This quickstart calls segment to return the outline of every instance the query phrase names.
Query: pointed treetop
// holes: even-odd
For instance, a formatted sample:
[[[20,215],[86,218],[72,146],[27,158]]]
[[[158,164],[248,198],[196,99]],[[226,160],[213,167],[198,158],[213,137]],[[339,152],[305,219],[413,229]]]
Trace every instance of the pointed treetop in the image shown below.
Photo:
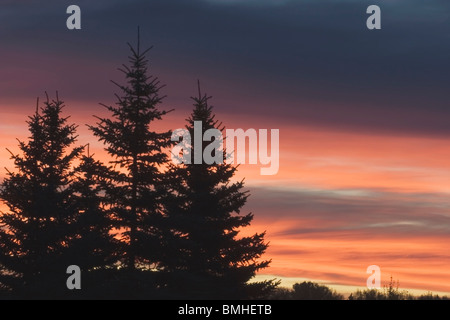
[[[208,94],[203,94],[202,96],[200,81],[198,78],[197,82],[198,90],[198,98],[191,97],[191,99],[192,99],[198,103],[200,108],[204,108],[208,109],[208,100],[213,97],[209,96],[206,95]]]
[[[198,78],[197,83],[198,81],[197,85],[198,83],[198,89],[199,99],[202,99],[201,92],[200,84],[200,80]]]
[[[37,97],[36,110],[35,112],[36,116],[39,115],[39,97]]]
[[[137,53],[139,57],[140,51],[140,26],[138,26],[138,34],[137,49]]]
[[[135,46],[131,45],[128,41],[127,43],[135,58],[139,57],[143,57],[147,52],[153,48],[153,46],[150,47],[142,51],[144,52],[141,52],[140,49],[140,26],[138,26],[138,28],[137,45]],[[122,72],[122,69],[118,69],[121,70]]]

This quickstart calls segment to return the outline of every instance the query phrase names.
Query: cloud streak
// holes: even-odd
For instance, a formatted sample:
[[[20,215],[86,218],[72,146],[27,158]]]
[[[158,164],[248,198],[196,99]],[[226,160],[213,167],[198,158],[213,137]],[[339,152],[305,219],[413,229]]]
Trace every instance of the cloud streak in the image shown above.
[[[257,213],[254,230],[267,229],[271,244],[268,254],[273,260],[270,272],[286,276],[324,280],[337,284],[345,284],[364,286],[368,276],[365,272],[368,266],[374,264],[382,268],[383,280],[386,284],[391,276],[400,280],[402,288],[430,289],[450,292],[449,280],[450,276],[446,271],[446,266],[450,261],[447,244],[450,239],[450,202],[448,194],[397,193],[373,190],[295,190],[260,188],[253,188],[247,209]]]

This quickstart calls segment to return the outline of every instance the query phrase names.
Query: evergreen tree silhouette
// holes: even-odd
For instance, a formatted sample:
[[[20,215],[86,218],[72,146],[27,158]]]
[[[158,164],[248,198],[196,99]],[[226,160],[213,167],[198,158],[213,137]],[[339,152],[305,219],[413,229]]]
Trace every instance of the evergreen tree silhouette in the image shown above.
[[[95,160],[93,156],[89,151],[89,145],[87,145],[87,154],[82,155],[80,159],[80,163],[75,169],[75,177],[71,186],[72,196],[78,212],[77,218],[73,225],[73,230],[75,236],[69,248],[69,252],[83,272],[83,282],[86,283],[88,279],[89,284],[83,286],[83,293],[94,294],[102,296],[103,284],[100,282],[109,280],[104,278],[102,271],[114,269],[114,264],[117,260],[116,253],[118,242],[110,231],[114,223],[113,223],[106,204],[108,202],[104,191],[107,187],[109,170],[100,162]]]
[[[29,117],[28,125],[31,136],[27,142],[19,141],[20,154],[11,154],[17,171],[8,173],[2,184],[0,195],[9,210],[0,214],[0,222],[1,228],[0,233],[0,264],[3,268],[1,280],[3,286],[13,291],[15,297],[28,298],[60,298],[67,292],[66,281],[66,270],[69,265],[76,263],[68,252],[68,247],[73,238],[72,227],[78,213],[76,207],[71,199],[70,185],[73,175],[71,164],[82,151],[81,147],[72,147],[76,139],[76,126],[67,122],[67,118],[62,117],[63,102],[58,97],[50,102],[47,95],[47,100],[41,110],[37,106],[35,115]]]
[[[216,121],[208,102],[211,97],[201,94],[199,84],[199,96],[194,98],[194,109],[186,127],[191,136],[191,145],[185,144],[186,152],[191,158],[191,164],[172,165],[168,174],[172,187],[172,199],[169,203],[168,211],[176,223],[178,232],[183,236],[184,242],[176,254],[181,255],[184,262],[171,268],[182,275],[173,285],[175,291],[188,297],[212,299],[219,298],[238,299],[256,295],[255,288],[260,293],[266,289],[272,288],[277,285],[272,281],[250,285],[247,282],[254,277],[257,271],[267,267],[270,261],[258,261],[268,246],[264,241],[265,232],[238,238],[239,229],[250,225],[253,218],[252,214],[239,215],[249,195],[247,191],[243,191],[243,181],[231,182],[237,168],[229,164],[208,164],[203,161],[199,164],[194,164],[194,149],[198,147],[202,154],[209,142],[196,147],[194,136],[194,121],[202,121],[202,137],[206,130],[215,128],[223,131],[221,124]],[[228,156],[224,153],[224,159]]]
[[[121,85],[114,82],[122,92],[117,96],[116,106],[105,106],[111,113],[111,118],[98,118],[97,126],[92,126],[91,130],[106,146],[106,150],[113,159],[109,162],[113,166],[109,173],[110,182],[106,189],[117,228],[122,229],[120,255],[121,268],[125,268],[130,272],[128,276],[137,270],[155,270],[160,269],[160,264],[163,256],[161,231],[164,220],[162,199],[165,192],[165,187],[163,183],[163,173],[159,170],[168,160],[167,154],[162,151],[172,144],[169,132],[158,133],[149,129],[153,121],[160,120],[168,111],[163,111],[158,108],[163,98],[159,92],[161,88],[158,78],[148,75],[146,53],[152,48],[142,51],[140,49],[139,35],[136,49],[128,43],[131,53],[129,60],[130,66],[124,65],[120,70],[125,74],[127,85]],[[130,277],[129,282],[129,289],[135,292],[142,281],[133,282]]]

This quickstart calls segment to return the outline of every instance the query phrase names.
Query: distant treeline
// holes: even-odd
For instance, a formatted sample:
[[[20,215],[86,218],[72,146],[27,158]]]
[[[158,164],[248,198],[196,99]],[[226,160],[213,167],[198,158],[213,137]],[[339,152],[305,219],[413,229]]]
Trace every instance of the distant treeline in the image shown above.
[[[280,287],[276,288],[268,297],[268,299],[277,300],[449,300],[448,296],[443,296],[435,295],[430,292],[417,296],[412,295],[406,290],[399,290],[392,281],[389,284],[380,289],[372,289],[358,290],[350,294],[347,298],[326,286],[318,283],[307,281],[300,283],[295,283],[291,289]]]

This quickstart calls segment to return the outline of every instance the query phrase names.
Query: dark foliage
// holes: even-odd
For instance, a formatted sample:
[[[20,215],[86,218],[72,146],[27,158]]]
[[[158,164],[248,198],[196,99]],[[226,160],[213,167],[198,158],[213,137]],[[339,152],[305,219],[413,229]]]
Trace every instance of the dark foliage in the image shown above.
[[[67,124],[67,118],[61,117],[63,102],[58,99],[51,101],[47,100],[44,107],[29,119],[28,124],[31,135],[28,142],[19,141],[20,154],[12,154],[16,172],[8,172],[8,176],[3,182],[0,196],[10,210],[1,213],[0,220],[2,227],[0,234],[0,245],[1,251],[0,260],[3,270],[0,277],[2,286],[14,291],[15,296],[40,298],[51,297],[58,297],[67,290],[65,283],[65,269],[74,262],[68,249],[75,236],[73,225],[77,218],[77,208],[71,196],[70,183],[73,178],[72,161],[78,157],[83,148],[71,148],[75,141],[75,125]]]
[[[108,169],[101,163],[93,158],[88,151],[87,155],[83,155],[80,160],[80,164],[75,169],[75,178],[71,185],[72,196],[79,214],[73,226],[73,231],[76,235],[71,244],[69,249],[72,256],[76,257],[74,264],[78,265],[82,271],[90,271],[108,268],[113,268],[117,259],[116,254],[118,242],[111,232],[111,227],[113,223],[105,208],[107,200],[105,199],[104,190],[108,182]]]
[[[161,119],[167,112],[157,109],[163,98],[159,94],[160,87],[157,79],[147,74],[147,62],[145,55],[148,50],[140,52],[139,43],[136,49],[131,46],[130,66],[124,66],[120,70],[126,75],[127,85],[117,85],[121,91],[121,95],[117,95],[118,100],[115,106],[105,106],[111,112],[111,118],[100,118],[96,126],[90,127],[95,135],[106,145],[106,149],[112,158],[110,162],[109,183],[106,187],[106,192],[110,207],[109,211],[115,222],[114,227],[122,229],[119,259],[122,266],[130,270],[151,268],[158,269],[162,258],[161,228],[164,223],[162,196],[165,192],[165,188],[163,184],[163,174],[160,169],[168,160],[163,150],[171,145],[170,132],[158,133],[151,130],[150,125],[153,121]]]
[[[186,128],[192,137],[191,144],[184,143],[184,152],[189,162],[171,166],[168,177],[171,187],[168,204],[168,212],[182,240],[178,255],[182,258],[175,261],[167,267],[183,275],[180,280],[172,284],[176,291],[187,296],[203,298],[246,298],[259,295],[277,286],[274,281],[248,285],[248,281],[253,278],[256,272],[268,266],[270,261],[259,260],[267,247],[264,238],[265,233],[258,233],[251,236],[239,237],[239,230],[249,225],[254,217],[251,213],[240,215],[241,210],[249,196],[248,192],[243,190],[243,181],[231,182],[237,168],[227,163],[216,163],[208,164],[204,159],[199,163],[194,163],[195,152],[205,153],[209,144],[204,142],[199,145],[194,133],[194,122],[201,122],[201,137],[209,129],[223,129],[214,118],[212,107],[208,105],[209,96],[201,94],[199,89],[199,97],[194,98],[194,109],[188,121]],[[228,156],[224,150],[224,159]]]

